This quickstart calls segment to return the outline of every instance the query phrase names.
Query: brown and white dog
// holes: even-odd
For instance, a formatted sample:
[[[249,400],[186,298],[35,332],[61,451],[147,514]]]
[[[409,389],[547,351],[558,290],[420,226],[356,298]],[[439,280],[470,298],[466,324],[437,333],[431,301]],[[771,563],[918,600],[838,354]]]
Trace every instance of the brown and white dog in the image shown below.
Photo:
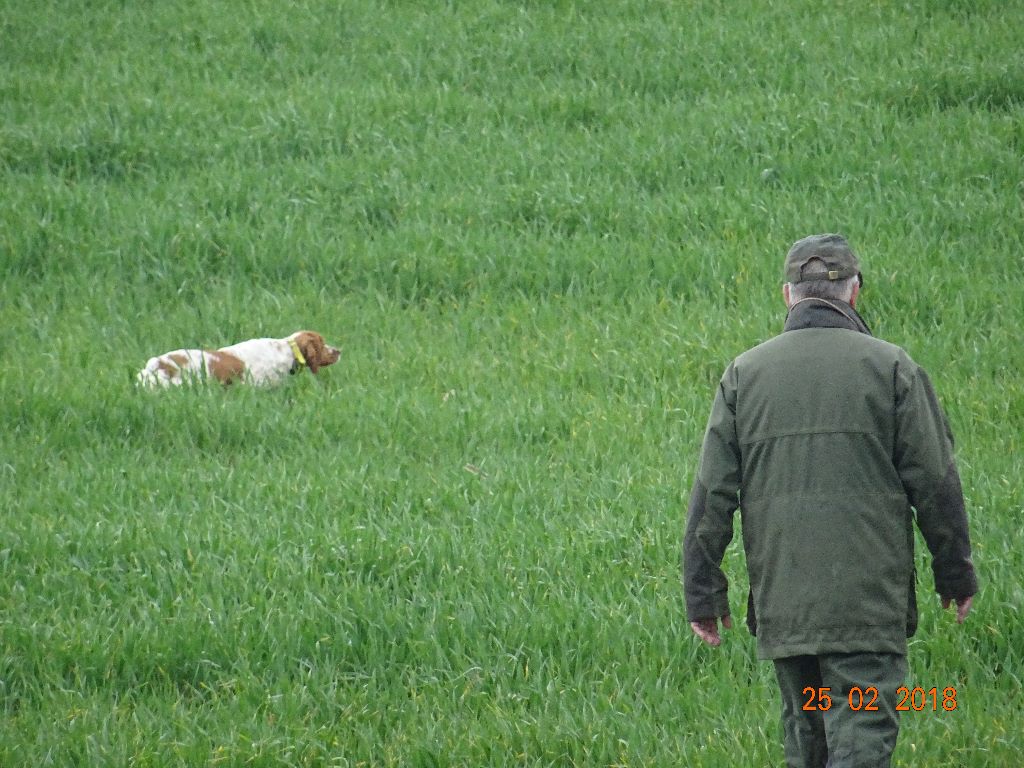
[[[327,345],[320,334],[312,331],[299,331],[283,339],[261,338],[248,340],[216,350],[178,349],[149,359],[137,376],[138,384],[149,387],[165,387],[206,380],[216,380],[226,385],[237,381],[262,386],[279,384],[289,375],[307,367],[315,375],[321,367],[336,363],[341,355],[337,348]]]

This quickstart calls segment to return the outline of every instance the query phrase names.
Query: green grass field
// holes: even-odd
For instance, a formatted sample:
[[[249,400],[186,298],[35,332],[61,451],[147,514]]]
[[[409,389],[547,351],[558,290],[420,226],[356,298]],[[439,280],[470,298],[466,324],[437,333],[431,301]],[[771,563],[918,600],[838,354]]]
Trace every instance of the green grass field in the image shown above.
[[[10,0],[0,8],[0,435],[0,766],[765,766],[781,764],[777,688],[746,629],[734,629],[718,651],[698,646],[685,621],[678,565],[685,506],[714,386],[730,358],[782,329],[781,261],[791,241],[811,232],[845,232],[865,264],[864,316],[877,334],[906,348],[932,375],[955,431],[982,591],[965,626],[939,610],[922,545],[918,563],[922,626],[910,649],[911,684],[958,688],[958,709],[906,713],[894,766],[1012,767],[1024,764],[1024,553],[1021,542],[1024,411],[1024,3],[1014,0],[835,1],[530,1],[73,2]],[[211,346],[314,328],[344,348],[341,364],[274,390],[202,388],[156,394],[136,391],[133,376],[149,356],[181,346]],[[738,535],[726,558],[740,620],[747,582]]]

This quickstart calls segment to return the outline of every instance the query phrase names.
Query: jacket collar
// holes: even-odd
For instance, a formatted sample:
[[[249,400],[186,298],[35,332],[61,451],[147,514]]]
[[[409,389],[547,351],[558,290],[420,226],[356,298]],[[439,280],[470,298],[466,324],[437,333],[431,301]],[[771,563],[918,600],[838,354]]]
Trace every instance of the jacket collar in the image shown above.
[[[808,298],[796,302],[789,311],[783,331],[787,331],[811,328],[841,328],[872,335],[870,330],[864,321],[851,305],[840,300]]]

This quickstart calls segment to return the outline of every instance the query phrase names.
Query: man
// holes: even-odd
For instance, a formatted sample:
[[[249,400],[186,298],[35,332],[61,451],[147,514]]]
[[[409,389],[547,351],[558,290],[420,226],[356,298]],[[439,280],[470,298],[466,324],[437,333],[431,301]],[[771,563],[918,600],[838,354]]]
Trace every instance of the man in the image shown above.
[[[689,506],[683,553],[686,608],[693,632],[712,647],[720,643],[719,625],[732,626],[721,559],[732,536],[734,510],[739,509],[750,584],[747,624],[757,639],[758,656],[773,660],[782,698],[784,749],[788,767],[833,768],[889,766],[898,733],[897,692],[907,674],[906,641],[917,626],[912,523],[915,519],[931,554],[936,589],[945,608],[955,601],[958,623],[965,620],[977,590],[962,491],[954,458],[952,433],[926,374],[901,348],[874,338],[854,308],[863,282],[858,259],[842,236],[827,233],[796,241],[785,259],[783,295],[789,311],[782,334],[740,355],[727,368],[716,392]]]

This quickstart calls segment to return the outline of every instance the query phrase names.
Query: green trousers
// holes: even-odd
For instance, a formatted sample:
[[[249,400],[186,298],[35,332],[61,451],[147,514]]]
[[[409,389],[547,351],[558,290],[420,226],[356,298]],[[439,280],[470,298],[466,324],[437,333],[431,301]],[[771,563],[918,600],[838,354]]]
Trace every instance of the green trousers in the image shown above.
[[[898,735],[897,689],[904,684],[908,669],[905,655],[888,653],[846,653],[797,656],[775,659],[774,663],[782,700],[782,721],[786,765],[790,768],[888,768]]]

